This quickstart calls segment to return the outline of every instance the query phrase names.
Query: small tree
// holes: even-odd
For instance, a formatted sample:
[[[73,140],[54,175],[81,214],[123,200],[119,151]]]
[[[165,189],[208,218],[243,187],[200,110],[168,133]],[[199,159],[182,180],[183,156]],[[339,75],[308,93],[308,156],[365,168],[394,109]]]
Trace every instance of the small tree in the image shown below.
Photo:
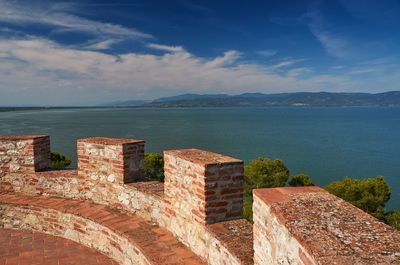
[[[164,181],[164,164],[163,157],[161,154],[157,153],[147,153],[149,154],[145,154],[144,161],[144,171],[145,177],[147,180],[151,180]]]
[[[259,158],[252,161],[244,168],[244,173],[245,177],[244,182],[244,198],[243,215],[247,220],[252,221],[252,205],[253,201],[252,192],[253,189],[261,188],[265,188],[280,187],[285,186],[287,180],[289,176],[289,171],[284,164],[282,160],[277,159],[273,160],[266,158]]]
[[[400,230],[400,211],[393,211],[391,212],[390,212],[385,215],[385,219],[388,224],[394,228],[398,230]]]
[[[280,187],[285,186],[287,180],[289,176],[289,171],[284,164],[285,163],[281,160],[276,159],[274,160],[262,157],[252,161],[246,166],[244,170],[245,180],[245,191],[247,194],[251,194],[251,189],[264,188]]]
[[[299,174],[297,175],[291,176],[289,180],[289,186],[295,187],[304,186],[314,186],[314,184],[309,176],[308,176],[304,174]]]
[[[357,207],[374,216],[379,219],[384,220],[384,208],[386,203],[390,198],[391,193],[390,188],[382,176],[379,176],[375,178],[362,179],[362,180],[347,178],[341,181],[330,183],[326,188],[327,191],[351,203]]]
[[[63,155],[57,152],[51,152],[51,168],[55,170],[60,170],[64,169],[70,165],[71,164],[71,160],[68,159]]]

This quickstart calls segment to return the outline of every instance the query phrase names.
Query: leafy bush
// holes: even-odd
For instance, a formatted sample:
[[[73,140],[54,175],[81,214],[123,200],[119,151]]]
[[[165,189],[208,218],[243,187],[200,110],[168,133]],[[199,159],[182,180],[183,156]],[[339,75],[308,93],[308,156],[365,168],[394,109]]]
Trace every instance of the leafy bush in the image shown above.
[[[63,155],[57,152],[51,152],[51,168],[55,170],[61,170],[66,168],[71,164],[71,160],[68,159]]]
[[[314,184],[309,176],[308,176],[304,174],[299,174],[297,175],[291,176],[289,180],[289,186],[295,187],[304,186],[314,186]]]
[[[245,182],[245,192],[247,195],[251,194],[251,189],[264,188],[280,187],[284,186],[289,176],[289,171],[284,164],[282,160],[277,159],[273,160],[266,158],[260,158],[252,161],[244,168]]]
[[[385,220],[387,223],[388,224],[394,228],[400,231],[400,211],[394,211],[387,213],[385,216]]]
[[[163,157],[161,154],[157,153],[147,153],[149,154],[145,154],[144,161],[144,172],[146,180],[151,180],[164,181],[164,164]]]
[[[253,217],[252,210],[252,202],[253,204],[252,191],[254,189],[261,188],[265,188],[280,187],[285,186],[287,180],[289,176],[289,171],[284,164],[282,160],[277,159],[273,160],[266,158],[260,158],[257,159],[250,162],[244,169],[244,196],[243,217],[251,222]]]
[[[253,197],[249,195],[244,197],[243,212],[243,218],[251,222],[253,222],[253,213],[252,211]]]
[[[357,207],[374,216],[379,219],[384,220],[384,208],[386,203],[390,198],[391,191],[390,188],[382,176],[379,176],[375,178],[362,179],[362,180],[346,178],[341,181],[330,183],[326,188],[327,191],[351,203]]]

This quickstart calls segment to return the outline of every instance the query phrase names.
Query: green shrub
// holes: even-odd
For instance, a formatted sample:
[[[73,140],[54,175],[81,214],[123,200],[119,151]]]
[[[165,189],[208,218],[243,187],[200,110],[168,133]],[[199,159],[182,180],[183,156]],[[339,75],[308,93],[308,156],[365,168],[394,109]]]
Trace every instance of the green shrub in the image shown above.
[[[163,157],[161,154],[157,153],[147,153],[149,154],[145,154],[144,161],[144,169],[145,179],[147,180],[151,180],[164,181],[164,164]]]
[[[71,160],[68,159],[63,155],[57,152],[51,152],[51,169],[57,170],[61,170],[66,168],[71,164]]]
[[[289,176],[289,171],[284,164],[282,160],[277,159],[273,160],[266,158],[260,158],[256,159],[252,161],[244,168],[245,182],[245,194],[251,195],[251,189],[265,188],[280,187],[285,186],[287,180]]]
[[[289,186],[295,187],[304,186],[314,186],[314,184],[309,176],[308,176],[304,174],[299,174],[297,175],[291,176],[289,179],[289,183],[288,181]]]
[[[394,211],[387,213],[385,216],[385,220],[389,225],[398,230],[400,230],[400,211]]]
[[[326,188],[327,191],[339,197],[381,220],[384,220],[384,208],[386,203],[390,198],[391,191],[390,188],[382,176],[379,176],[375,178],[362,179],[362,180],[346,178],[341,181],[330,183]]]
[[[252,222],[253,213],[252,212],[252,202],[253,204],[252,191],[253,189],[264,188],[280,187],[285,186],[287,180],[289,176],[289,171],[284,164],[282,160],[277,159],[273,160],[266,158],[257,158],[249,163],[244,169],[244,196],[243,217],[248,220]]]

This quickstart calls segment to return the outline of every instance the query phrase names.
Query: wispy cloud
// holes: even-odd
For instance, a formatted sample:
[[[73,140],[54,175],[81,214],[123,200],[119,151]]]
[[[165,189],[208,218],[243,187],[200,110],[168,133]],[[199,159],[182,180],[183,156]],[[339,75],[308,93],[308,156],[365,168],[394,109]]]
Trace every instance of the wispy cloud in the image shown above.
[[[95,36],[110,37],[121,37],[133,39],[150,39],[154,37],[151,35],[132,28],[128,28],[117,24],[103,22],[92,20],[74,15],[70,11],[65,5],[61,6],[65,9],[60,8],[60,5],[50,3],[25,6],[19,2],[11,1],[0,1],[0,22],[7,23],[13,25],[27,25],[38,24],[53,27],[56,32],[68,31],[75,32],[81,32],[91,34]]]
[[[266,57],[271,57],[277,54],[278,52],[275,50],[262,50],[255,52],[259,55]]]
[[[237,51],[232,50],[230,51],[225,52],[223,56],[217,57],[214,59],[206,63],[208,64],[205,65],[212,67],[219,67],[228,66],[232,64],[238,60],[240,58],[241,54],[241,53]]]
[[[321,44],[327,53],[335,57],[341,58],[345,58],[351,54],[350,48],[350,44],[348,40],[342,36],[341,36],[330,31],[326,28],[324,20],[321,14],[318,9],[314,9],[305,15],[310,19],[308,26],[311,32],[314,36]]]
[[[298,63],[307,60],[305,59],[299,59],[287,58],[285,59],[280,62],[276,64],[272,65],[272,68],[282,68],[291,66]]]
[[[101,41],[90,44],[85,46],[86,49],[97,50],[105,50],[110,49],[113,45],[118,43],[122,41],[119,39],[109,39],[107,40]]]
[[[152,49],[159,50],[163,51],[176,53],[179,52],[184,52],[185,50],[180,46],[171,46],[159,44],[158,44],[151,43],[147,45],[147,47]]]

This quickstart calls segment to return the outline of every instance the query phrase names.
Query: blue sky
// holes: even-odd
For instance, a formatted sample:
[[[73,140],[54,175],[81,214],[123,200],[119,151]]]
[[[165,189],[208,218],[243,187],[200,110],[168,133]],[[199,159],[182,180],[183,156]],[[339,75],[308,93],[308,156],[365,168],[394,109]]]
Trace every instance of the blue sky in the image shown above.
[[[380,92],[399,89],[400,79],[400,1],[345,0],[317,1],[205,1],[183,0],[159,1],[44,1],[0,0],[0,105],[85,105],[125,99],[149,99],[185,93],[218,93],[237,94],[247,92],[274,93],[304,91],[355,92]]]

